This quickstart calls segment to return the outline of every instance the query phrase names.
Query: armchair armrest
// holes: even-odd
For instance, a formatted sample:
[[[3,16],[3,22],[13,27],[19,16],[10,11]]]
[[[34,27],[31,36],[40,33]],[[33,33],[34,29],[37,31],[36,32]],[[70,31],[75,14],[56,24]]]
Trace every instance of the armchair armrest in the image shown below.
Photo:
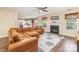
[[[25,39],[20,41],[9,45],[9,49],[7,50],[12,51],[25,51],[30,48],[38,44],[38,42],[37,38],[33,37],[35,38],[31,38]]]

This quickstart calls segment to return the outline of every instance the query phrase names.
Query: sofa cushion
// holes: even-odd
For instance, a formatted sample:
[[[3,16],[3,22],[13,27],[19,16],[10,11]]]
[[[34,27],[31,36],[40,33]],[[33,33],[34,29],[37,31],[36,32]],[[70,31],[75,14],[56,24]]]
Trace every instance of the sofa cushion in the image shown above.
[[[34,35],[38,35],[40,34],[35,31],[29,31],[24,33],[27,33],[25,34]]]
[[[9,38],[9,42],[10,44],[14,43],[14,38],[13,40],[10,36]]]
[[[23,35],[19,35],[21,34],[17,35],[14,37],[14,41],[17,42],[25,39],[27,38]]]
[[[20,34],[16,32],[12,32],[11,35],[12,39],[13,38],[17,35],[18,35]]]
[[[13,38],[14,42],[16,42],[22,40],[22,38],[25,36],[23,35],[22,35],[19,33],[15,31],[12,31],[11,36]]]

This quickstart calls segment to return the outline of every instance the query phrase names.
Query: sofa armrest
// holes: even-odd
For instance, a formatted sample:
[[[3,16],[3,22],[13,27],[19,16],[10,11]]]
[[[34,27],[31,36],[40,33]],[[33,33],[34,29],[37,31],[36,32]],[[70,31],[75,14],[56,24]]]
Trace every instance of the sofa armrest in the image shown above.
[[[20,42],[13,43],[9,45],[9,49],[7,50],[12,51],[22,51],[23,50],[24,51],[30,48],[30,45],[31,47],[34,43],[34,45],[39,43],[36,42],[38,42],[37,38],[33,37],[35,38],[30,38],[19,41]],[[33,44],[32,45],[32,43],[33,43]]]

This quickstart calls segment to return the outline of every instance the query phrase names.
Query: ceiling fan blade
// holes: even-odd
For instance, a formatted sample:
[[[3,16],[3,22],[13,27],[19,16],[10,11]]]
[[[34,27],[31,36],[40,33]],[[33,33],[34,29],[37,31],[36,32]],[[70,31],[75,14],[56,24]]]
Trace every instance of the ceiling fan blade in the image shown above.
[[[47,9],[47,7],[43,7],[45,8],[41,8],[43,9]]]
[[[46,10],[41,10],[47,12],[49,11]]]

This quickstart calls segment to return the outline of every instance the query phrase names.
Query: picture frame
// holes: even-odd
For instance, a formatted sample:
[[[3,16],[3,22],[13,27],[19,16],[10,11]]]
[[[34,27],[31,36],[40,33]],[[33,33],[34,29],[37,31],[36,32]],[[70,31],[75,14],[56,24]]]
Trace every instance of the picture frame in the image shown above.
[[[51,20],[59,20],[59,16],[53,16],[52,15]]]

